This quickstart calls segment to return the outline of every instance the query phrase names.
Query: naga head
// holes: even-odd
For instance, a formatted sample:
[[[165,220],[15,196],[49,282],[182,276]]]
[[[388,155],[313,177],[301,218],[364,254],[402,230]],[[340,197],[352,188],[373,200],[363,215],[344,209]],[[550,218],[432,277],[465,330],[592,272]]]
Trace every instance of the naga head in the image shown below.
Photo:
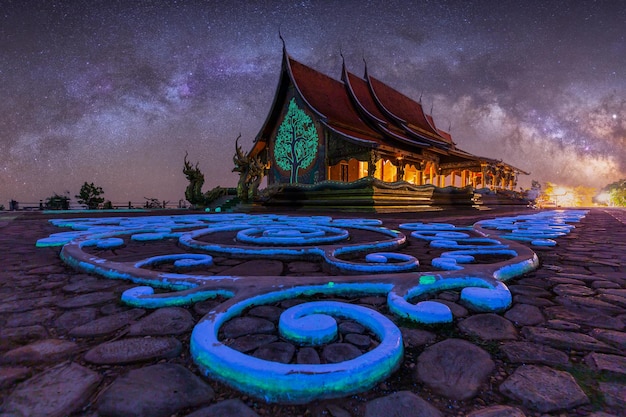
[[[191,170],[191,165],[187,159],[188,155],[188,154],[187,150],[184,159],[184,168],[183,172],[185,172]]]
[[[196,163],[195,167],[193,167],[187,159],[188,155],[187,151],[184,158],[184,166],[183,173],[186,175],[196,176],[201,175],[199,168],[199,162]]]
[[[239,147],[238,141],[242,134],[238,134],[240,135],[236,138],[236,152],[234,156],[233,157],[233,162],[235,166],[233,169],[233,172],[237,171],[241,171],[244,166],[248,164],[248,159],[246,155],[244,153],[241,147],[240,145]]]

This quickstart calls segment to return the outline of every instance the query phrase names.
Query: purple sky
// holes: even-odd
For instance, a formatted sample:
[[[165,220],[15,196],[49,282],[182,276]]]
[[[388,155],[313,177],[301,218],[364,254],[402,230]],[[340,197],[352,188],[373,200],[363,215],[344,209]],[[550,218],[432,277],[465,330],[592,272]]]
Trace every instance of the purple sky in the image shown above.
[[[458,147],[478,155],[502,159],[533,174],[520,180],[520,186],[529,187],[531,179],[569,185],[603,186],[626,176],[626,8],[618,1],[400,1],[111,1],[0,0],[0,204],[8,205],[8,200],[37,201],[55,193],[76,195],[84,180],[103,187],[107,199],[118,202],[152,197],[175,202],[184,197],[186,180],[181,171],[186,150],[206,176],[205,191],[217,185],[235,186],[237,177],[231,172],[235,138],[241,131],[243,149],[249,149],[271,106],[280,71],[282,46],[278,36],[279,26],[292,57],[339,80],[342,50],[350,71],[361,76],[365,57],[370,74],[425,105],[441,128],[450,128]]]

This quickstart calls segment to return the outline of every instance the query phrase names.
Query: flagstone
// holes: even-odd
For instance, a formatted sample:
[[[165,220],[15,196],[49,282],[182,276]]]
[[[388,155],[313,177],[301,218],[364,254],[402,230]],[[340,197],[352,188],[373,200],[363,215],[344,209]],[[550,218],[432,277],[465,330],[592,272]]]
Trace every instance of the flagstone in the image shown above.
[[[594,351],[610,353],[615,353],[616,349],[587,335],[573,332],[556,330],[538,327],[524,327],[521,334],[527,339],[534,342],[547,345],[558,348],[571,349],[579,351]]]
[[[596,294],[594,290],[584,285],[564,284],[559,284],[552,288],[552,291],[558,295],[565,296],[563,295],[584,296],[588,296]]]
[[[486,313],[484,314],[477,314],[465,319],[458,324],[459,329],[464,333],[486,340],[506,340],[517,339],[517,331],[510,321],[496,314],[490,313]]]
[[[75,363],[62,363],[39,374],[21,383],[17,387],[8,397],[0,409],[4,416],[34,416],[61,417],[69,415],[78,410],[85,404],[100,382],[102,378],[98,373]]]
[[[15,313],[8,317],[6,321],[5,326],[10,327],[16,327],[27,326],[44,323],[56,316],[56,312],[54,310],[47,308],[39,308],[41,309],[32,310],[27,313]]]
[[[320,358],[318,352],[314,348],[308,347],[303,347],[298,350],[297,354],[297,358],[296,362],[299,364],[321,364]]]
[[[476,395],[480,387],[488,378],[495,368],[495,364],[487,352],[471,343],[460,339],[446,339],[427,348],[419,355],[416,372],[417,379],[427,385],[440,395],[456,400],[468,400]]]
[[[321,357],[325,362],[330,363],[337,363],[353,359],[363,354],[357,347],[352,344],[348,343],[331,343],[333,344],[326,345],[322,351]]]
[[[57,307],[68,309],[77,308],[96,305],[115,300],[119,297],[115,293],[111,292],[93,292],[89,293],[67,298],[57,303]]]
[[[15,383],[27,378],[31,373],[31,368],[24,366],[5,366],[0,368],[0,389],[9,387],[14,385]]]
[[[535,325],[544,322],[545,318],[538,307],[530,304],[516,303],[504,314],[504,317],[509,320],[518,325],[524,326],[527,325]]]
[[[365,410],[364,417],[378,417],[382,416],[389,417],[442,417],[443,415],[439,410],[416,394],[409,391],[400,391],[395,393],[369,401],[365,406]]]
[[[541,364],[557,366],[567,366],[570,364],[568,355],[561,351],[546,345],[522,341],[504,342],[500,348],[507,357],[508,361],[512,363],[535,364]]]
[[[461,318],[466,317],[469,315],[469,311],[464,307],[459,304],[458,303],[443,299],[437,299],[437,302],[446,305],[450,310],[455,318]]]
[[[278,340],[278,336],[274,335],[262,334],[251,334],[249,335],[245,335],[237,338],[228,343],[228,346],[233,349],[237,350],[241,352],[249,352],[254,350],[262,346],[267,344],[272,343]]]
[[[518,408],[504,405],[496,405],[471,412],[465,417],[526,417],[526,415],[520,410]]]
[[[598,387],[604,399],[606,404],[610,407],[614,407],[622,412],[622,417],[626,411],[626,384],[621,383],[617,382],[609,381],[607,382],[599,382]]]
[[[70,310],[65,312],[56,319],[54,324],[58,328],[65,331],[74,328],[92,321],[96,319],[97,315],[97,309],[92,307],[80,308],[82,309]]]
[[[284,310],[276,306],[265,305],[260,306],[256,306],[249,310],[248,314],[257,317],[263,318],[271,321],[274,323],[278,323],[280,316]]]
[[[295,353],[295,346],[290,343],[278,341],[261,346],[253,353],[255,357],[266,360],[275,362],[284,363],[290,363]]]
[[[112,288],[113,287],[117,286],[121,283],[118,281],[107,279],[98,279],[94,277],[90,277],[87,279],[69,284],[63,287],[62,290],[67,293],[72,293],[76,294],[83,293],[94,292]]]
[[[585,325],[589,326],[614,330],[621,330],[625,327],[622,321],[603,312],[596,309],[574,305],[568,306],[557,306],[545,308],[544,311],[545,315],[550,319],[562,320],[572,322],[581,325]]]
[[[617,295],[601,293],[602,294],[597,295],[597,299],[622,308],[626,313],[626,297],[618,296]]]
[[[8,327],[0,328],[0,350],[6,349],[10,349],[19,345],[23,345],[38,340],[47,338],[49,335],[47,329],[40,325],[33,325],[31,326],[26,326],[10,328]]]
[[[152,335],[156,336],[163,335],[178,335],[190,331],[193,327],[195,323],[192,315],[187,309],[180,307],[167,307],[158,309],[147,316],[132,324],[129,329],[129,335],[136,336]]]
[[[411,329],[402,327],[400,328],[402,335],[402,337],[405,347],[416,347],[425,345],[430,343],[434,341],[437,337],[435,333],[428,331],[420,329]]]
[[[209,312],[215,309],[215,307],[221,303],[223,301],[215,299],[214,299],[211,299],[196,303],[193,306],[194,311],[198,314],[203,316],[207,314]]]
[[[185,409],[205,405],[211,402],[215,394],[212,388],[186,368],[176,364],[163,363],[131,370],[126,374],[115,379],[111,385],[101,394],[97,402],[97,409],[99,417],[135,416],[169,417]]]
[[[187,417],[241,417],[259,417],[259,415],[239,399],[231,399],[222,401],[215,404],[200,409],[186,416]]]
[[[522,365],[508,378],[499,386],[500,392],[512,399],[520,402],[526,407],[544,413],[559,410],[566,410],[581,405],[589,403],[589,399],[573,377],[569,373],[543,366],[529,365]]]
[[[616,374],[626,375],[626,357],[622,356],[606,354],[595,352],[590,352],[585,358],[585,363],[592,368],[601,371],[609,372]]]
[[[45,339],[11,350],[4,354],[1,358],[3,362],[35,364],[48,363],[67,359],[78,350],[78,346],[75,342],[59,339]]]
[[[626,332],[622,332],[610,330],[602,329],[594,329],[590,332],[590,336],[591,336],[606,343],[610,344],[620,349],[623,349],[626,353]]]
[[[129,324],[145,314],[145,310],[139,309],[131,309],[133,310],[126,311],[97,319],[80,326],[74,328],[70,330],[69,335],[76,337],[96,337],[106,335],[114,332]]]
[[[250,334],[257,334],[261,333],[266,334],[274,332],[276,330],[276,326],[272,322],[265,319],[254,317],[236,317],[223,325],[221,331],[223,334],[224,338],[235,338]]]
[[[525,285],[509,285],[508,287],[513,295],[522,295],[530,297],[551,297],[551,293],[543,288],[533,286]]]
[[[615,282],[607,280],[597,280],[591,283],[592,288],[599,289],[620,289],[621,285]]]
[[[122,364],[142,361],[160,358],[172,358],[180,355],[182,348],[181,342],[174,338],[148,337],[150,338],[127,338],[110,342],[103,343],[91,349],[85,354],[84,359],[88,362],[96,364]]]
[[[515,295],[513,298],[514,303],[520,303],[534,305],[540,307],[546,307],[555,305],[554,302],[546,298],[537,297],[533,297],[522,295]]]
[[[581,329],[581,326],[575,323],[569,321],[557,319],[552,319],[554,320],[549,320],[545,322],[545,327],[553,329],[558,330],[577,331]]]
[[[617,306],[601,300],[595,297],[564,296],[555,296],[555,301],[559,304],[566,306],[593,308],[604,312],[609,314],[626,312],[624,308]]]

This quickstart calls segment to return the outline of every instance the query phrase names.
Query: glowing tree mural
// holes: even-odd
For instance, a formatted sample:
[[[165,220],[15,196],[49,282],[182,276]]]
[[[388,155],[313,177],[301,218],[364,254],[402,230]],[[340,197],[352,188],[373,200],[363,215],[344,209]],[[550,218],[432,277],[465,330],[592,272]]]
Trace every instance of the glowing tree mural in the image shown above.
[[[308,168],[313,162],[317,153],[318,139],[317,131],[310,117],[301,109],[297,105],[293,97],[289,104],[288,110],[279,128],[274,147],[274,158],[279,168],[290,172],[290,183],[298,183],[298,170]]]

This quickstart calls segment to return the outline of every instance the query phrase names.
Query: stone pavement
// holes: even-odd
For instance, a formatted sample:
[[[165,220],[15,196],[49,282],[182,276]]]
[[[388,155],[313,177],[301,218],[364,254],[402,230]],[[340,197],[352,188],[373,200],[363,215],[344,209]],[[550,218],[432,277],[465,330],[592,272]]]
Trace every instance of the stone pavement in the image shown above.
[[[392,376],[368,392],[334,400],[322,400],[303,405],[268,404],[201,376],[189,355],[189,341],[192,328],[219,300],[202,301],[188,308],[168,307],[153,311],[127,307],[119,301],[121,292],[135,285],[91,276],[68,269],[58,258],[58,248],[35,248],[35,241],[60,230],[49,225],[40,213],[23,214],[15,218],[0,214],[0,416],[336,416],[466,416],[479,417],[512,416],[626,416],[626,209],[592,209],[571,234],[560,238],[556,247],[533,248],[540,258],[541,268],[507,283],[514,296],[512,308],[502,314],[471,313],[459,301],[459,291],[444,291],[436,296],[453,310],[454,324],[425,327],[399,322],[405,346],[404,364]],[[356,323],[339,322],[341,342],[329,344],[320,353],[314,349],[299,349],[279,339],[275,327],[280,313],[298,300],[289,300],[273,305],[255,307],[223,327],[224,337],[237,349],[276,362],[331,363],[357,356],[378,342]],[[486,212],[449,212],[374,216],[393,226],[401,221],[444,221],[463,226],[504,213]],[[315,263],[266,261],[261,267],[289,274],[322,274]],[[351,302],[386,312],[384,297],[351,298]],[[241,273],[259,268],[259,264],[238,261],[228,267]]]

